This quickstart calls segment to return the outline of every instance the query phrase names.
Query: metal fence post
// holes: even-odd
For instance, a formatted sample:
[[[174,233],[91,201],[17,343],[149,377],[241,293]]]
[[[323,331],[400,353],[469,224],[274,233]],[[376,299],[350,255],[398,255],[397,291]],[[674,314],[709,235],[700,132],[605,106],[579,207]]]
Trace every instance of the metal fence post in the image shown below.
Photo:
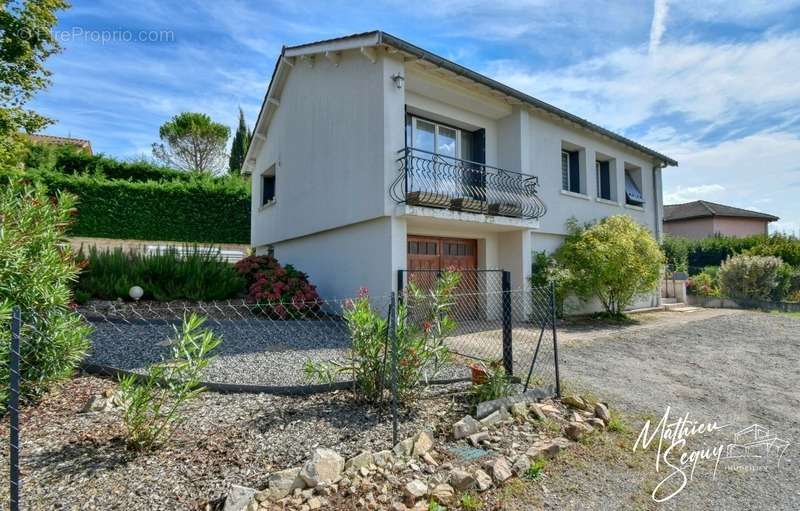
[[[391,386],[392,398],[391,402],[392,422],[392,446],[398,444],[398,429],[397,402],[398,359],[397,338],[396,332],[397,328],[397,315],[395,294],[391,292],[390,299],[389,336],[392,347],[392,354],[391,358],[392,368],[392,377]]]
[[[21,312],[19,308],[15,306],[12,310],[12,332],[9,358],[10,382],[8,408],[10,415],[10,463],[9,467],[10,483],[10,511],[19,511],[19,403],[20,381],[20,346]]]
[[[561,397],[558,353],[557,330],[557,318],[556,295],[556,289],[555,282],[551,280],[550,287],[550,308],[552,327],[553,342],[554,364],[556,384],[556,396]]]
[[[397,296],[398,302],[402,301],[403,297],[404,285],[404,270],[400,269],[401,270],[397,270]]]
[[[513,376],[513,357],[512,334],[512,314],[511,291],[511,277],[509,271],[502,271],[502,335],[503,357],[503,365],[506,373],[509,378]]]

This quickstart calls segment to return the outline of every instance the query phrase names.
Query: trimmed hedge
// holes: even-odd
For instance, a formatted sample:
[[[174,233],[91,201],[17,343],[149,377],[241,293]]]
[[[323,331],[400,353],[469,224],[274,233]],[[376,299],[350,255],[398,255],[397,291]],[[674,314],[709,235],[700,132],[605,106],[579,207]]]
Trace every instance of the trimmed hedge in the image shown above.
[[[697,240],[666,236],[662,243],[662,248],[666,255],[668,264],[672,267],[679,270],[686,270],[693,275],[700,273],[706,266],[718,266],[730,256],[734,256],[765,242],[767,237],[762,235],[741,238],[718,236]]]
[[[26,169],[38,171],[52,171],[69,175],[84,174],[90,174],[103,176],[109,179],[121,179],[133,181],[169,181],[173,180],[192,181],[198,177],[193,174],[151,164],[143,161],[139,162],[130,162],[120,161],[101,155],[89,155],[71,146],[63,146],[43,144],[29,144],[24,164]]]
[[[250,243],[250,193],[246,182],[238,178],[223,178],[195,177],[191,180],[155,181],[142,182],[106,179],[100,176],[84,175],[71,175],[55,172],[28,172],[28,176],[45,183],[49,190],[62,190],[71,192],[79,197],[77,218],[69,230],[70,235],[77,236],[206,243]]]

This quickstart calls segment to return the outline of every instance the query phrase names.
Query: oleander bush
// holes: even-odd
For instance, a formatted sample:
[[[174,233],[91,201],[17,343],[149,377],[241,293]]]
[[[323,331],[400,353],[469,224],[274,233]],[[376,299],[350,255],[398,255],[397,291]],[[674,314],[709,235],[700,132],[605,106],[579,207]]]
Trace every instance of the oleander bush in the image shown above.
[[[321,302],[315,286],[310,283],[307,274],[296,269],[290,264],[283,266],[272,256],[249,256],[236,263],[235,269],[246,281],[248,291],[247,300],[256,305],[255,310],[278,319],[285,319],[306,316],[318,310]]]
[[[719,284],[715,274],[705,271],[689,278],[687,282],[687,292],[699,296],[716,297],[720,296]]]
[[[175,329],[175,334],[171,340],[172,350],[171,359],[151,365],[145,377],[132,374],[121,379],[119,400],[124,407],[123,420],[126,427],[128,448],[138,451],[146,451],[160,447],[168,441],[175,430],[184,420],[181,412],[186,403],[206,390],[201,384],[201,371],[213,360],[212,353],[221,343],[222,339],[214,335],[213,330],[201,328],[206,318],[192,314],[183,319],[181,330]]]
[[[345,304],[343,314],[351,337],[351,355],[349,360],[343,361],[334,360],[321,362],[307,361],[304,368],[307,379],[331,384],[340,375],[352,376],[357,395],[370,402],[380,402],[389,388],[393,369],[392,360],[397,359],[397,397],[402,401],[412,400],[417,393],[419,383],[426,377],[433,378],[451,355],[444,341],[456,329],[456,323],[449,315],[453,305],[452,296],[460,280],[460,273],[445,270],[430,291],[425,292],[413,283],[409,283],[407,299],[397,305],[394,334],[395,338],[391,339],[391,326],[385,312],[375,307],[365,289],[361,290],[357,298]]]
[[[131,286],[140,286],[144,292],[143,298],[158,301],[181,300],[199,301],[228,299],[243,295],[245,291],[245,280],[231,264],[221,260],[211,252],[193,247],[185,247],[180,253],[176,247],[170,247],[157,253],[123,252],[121,248],[100,251],[92,246],[86,254],[82,250],[78,255],[78,259],[83,267],[76,285],[76,296],[82,301],[92,298],[113,300],[119,298],[128,300]]]
[[[24,402],[37,399],[54,383],[72,375],[88,350],[90,328],[72,309],[71,285],[79,270],[64,234],[74,212],[75,197],[65,193],[51,197],[42,186],[0,177],[0,415],[4,414],[8,396],[10,337],[9,320],[12,306],[18,306],[22,313],[23,326],[21,332],[20,354],[23,361],[20,371],[21,381],[21,398]]]
[[[780,258],[772,256],[742,255],[727,258],[720,267],[719,273],[720,291],[724,296],[735,299],[774,300],[776,291],[780,289],[784,264]]]

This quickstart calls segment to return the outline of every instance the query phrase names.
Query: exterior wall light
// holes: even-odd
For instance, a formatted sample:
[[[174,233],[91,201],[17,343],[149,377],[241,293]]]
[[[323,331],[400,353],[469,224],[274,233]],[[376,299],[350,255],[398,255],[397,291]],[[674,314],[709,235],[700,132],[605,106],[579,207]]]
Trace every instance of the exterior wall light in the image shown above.
[[[143,289],[139,286],[132,286],[129,290],[129,295],[132,299],[136,301],[140,300],[143,295]]]
[[[394,74],[390,78],[394,81],[396,88],[400,89],[404,86],[403,85],[405,79],[404,76],[399,73]]]

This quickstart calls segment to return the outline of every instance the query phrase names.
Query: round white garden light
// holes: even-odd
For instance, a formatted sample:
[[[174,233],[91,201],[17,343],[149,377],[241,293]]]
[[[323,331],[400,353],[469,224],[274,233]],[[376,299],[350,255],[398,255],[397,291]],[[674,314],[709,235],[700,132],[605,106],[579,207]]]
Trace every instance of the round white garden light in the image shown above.
[[[138,301],[143,295],[143,290],[141,287],[137,286],[132,286],[129,291],[129,296],[136,301]]]

